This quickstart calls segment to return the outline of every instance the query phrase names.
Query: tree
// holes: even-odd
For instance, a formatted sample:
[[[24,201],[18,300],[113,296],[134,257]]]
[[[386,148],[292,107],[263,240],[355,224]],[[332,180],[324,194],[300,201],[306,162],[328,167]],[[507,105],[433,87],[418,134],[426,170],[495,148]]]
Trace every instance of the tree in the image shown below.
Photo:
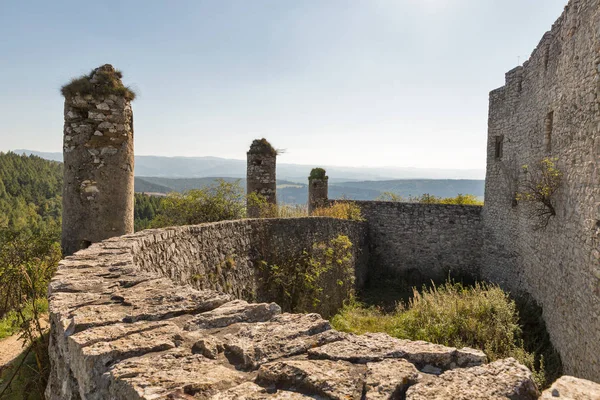
[[[239,181],[229,182],[219,179],[217,183],[200,189],[190,190],[183,194],[177,193],[171,193],[162,200],[161,208],[157,216],[151,225],[155,227],[161,227],[175,225],[188,225],[227,220],[241,219],[245,216],[244,193]]]

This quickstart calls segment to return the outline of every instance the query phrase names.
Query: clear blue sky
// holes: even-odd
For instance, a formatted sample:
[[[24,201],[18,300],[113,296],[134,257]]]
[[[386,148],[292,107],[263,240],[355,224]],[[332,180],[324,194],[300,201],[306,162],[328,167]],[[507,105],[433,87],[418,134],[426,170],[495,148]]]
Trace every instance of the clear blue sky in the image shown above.
[[[100,2],[0,0],[0,150],[23,148],[44,151],[62,151],[63,100],[58,89],[71,78],[107,62],[124,71],[124,82],[137,90],[140,97],[134,102],[136,155],[216,156],[243,159],[252,138],[267,137],[276,147],[288,150],[279,162],[325,165],[422,167],[443,168],[485,168],[488,92],[504,83],[504,73],[526,59],[563,10],[567,0],[276,0],[104,1]]]

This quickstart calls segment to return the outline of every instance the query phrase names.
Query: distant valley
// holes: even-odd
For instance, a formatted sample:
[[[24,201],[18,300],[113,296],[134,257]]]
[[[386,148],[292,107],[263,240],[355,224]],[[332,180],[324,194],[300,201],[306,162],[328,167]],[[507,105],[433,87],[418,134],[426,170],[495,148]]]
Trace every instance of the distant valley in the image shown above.
[[[458,179],[481,180],[485,179],[485,171],[481,169],[464,170],[454,169],[378,167],[353,167],[314,165],[286,164],[284,155],[278,158],[277,169],[277,175],[279,179],[295,182],[305,183],[310,172],[313,167],[322,167],[326,169],[331,182],[363,181],[409,179]],[[246,176],[246,161],[242,160],[213,157],[169,157],[136,155],[135,160],[135,175],[143,177],[190,178],[213,177],[223,177],[242,178]],[[62,161],[62,152],[42,152],[19,149],[13,151],[18,154],[33,154],[46,159],[57,161]]]
[[[329,178],[329,197],[333,199],[342,198],[357,200],[373,200],[385,192],[391,192],[404,197],[419,196],[426,193],[440,197],[453,197],[459,194],[472,194],[483,200],[484,188],[483,171],[395,168],[326,167]],[[240,180],[240,184],[245,188],[246,161],[240,160],[226,159],[214,157],[178,157],[135,156],[135,192],[157,193],[182,192],[212,184],[217,177],[231,181]],[[278,201],[289,204],[305,204],[307,200],[307,178],[313,166],[291,164],[277,164],[278,183]],[[62,161],[62,153],[47,153],[20,149],[13,152],[20,154],[33,154],[49,160]],[[471,179],[457,179],[466,177]]]
[[[333,199],[346,198],[356,200],[373,200],[386,192],[391,192],[407,198],[411,196],[419,196],[426,193],[440,197],[453,197],[459,194],[473,194],[482,200],[484,193],[484,180],[453,180],[447,179],[443,180],[409,179],[407,180],[368,181],[336,182],[330,182],[329,189],[329,197]],[[191,178],[136,177],[135,182],[135,192],[158,193],[181,192],[196,188],[200,188],[213,183],[217,177]],[[307,184],[283,180],[277,180],[277,191],[278,201],[288,204],[305,204],[307,200],[308,189]],[[241,185],[245,188],[245,179],[239,179],[227,177],[220,177],[228,181],[234,181],[239,180]]]

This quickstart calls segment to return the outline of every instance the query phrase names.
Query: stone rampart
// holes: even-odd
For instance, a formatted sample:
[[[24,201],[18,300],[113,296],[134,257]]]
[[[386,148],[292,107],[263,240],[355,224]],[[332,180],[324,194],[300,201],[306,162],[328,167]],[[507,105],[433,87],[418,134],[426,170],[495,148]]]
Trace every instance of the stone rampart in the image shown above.
[[[249,303],[227,293],[206,288],[199,290],[164,276],[206,258],[207,265],[226,256],[233,245],[241,254],[246,245],[235,241],[256,229],[273,233],[273,243],[289,243],[307,233],[302,229],[323,230],[326,238],[328,226],[344,230],[344,225],[325,218],[309,218],[304,221],[290,220],[286,229],[284,221],[239,221],[141,232],[100,242],[63,260],[50,286],[50,354],[52,369],[46,395],[49,400],[100,399],[128,400],[143,399],[341,399],[510,398],[532,400],[538,396],[530,371],[511,358],[487,364],[483,352],[467,348],[459,349],[423,342],[394,339],[384,334],[351,335],[338,332],[317,314],[287,314],[275,303]],[[193,255],[194,236],[212,241]],[[175,254],[181,267],[158,268],[166,261],[175,263]],[[227,244],[225,234],[238,238]],[[284,230],[291,239],[277,238]],[[174,274],[174,279],[185,281],[185,277]],[[242,284],[251,278],[240,278]]]
[[[247,219],[192,226],[187,226],[145,231],[138,241],[138,247],[133,257],[135,263],[140,269],[167,277],[180,284],[188,284],[197,289],[210,289],[233,295],[237,298],[249,301],[264,300],[266,295],[261,285],[261,262],[280,265],[299,258],[303,251],[311,252],[314,243],[326,243],[341,234],[348,236],[353,245],[351,249],[356,277],[356,283],[358,287],[362,286],[366,278],[369,257],[365,223],[327,218],[299,218],[297,219]],[[318,312],[331,314],[325,310],[335,310],[341,306],[341,299],[335,300],[335,304],[328,304],[333,298],[322,298]],[[330,276],[331,284],[326,286],[335,285],[335,276]]]
[[[544,36],[528,61],[506,74],[506,85],[490,93],[489,125],[487,155],[487,169],[484,213],[485,239],[482,263],[482,276],[514,292],[529,292],[543,308],[543,315],[553,343],[561,355],[566,373],[600,382],[600,80],[600,0],[572,0],[554,26]],[[540,219],[531,215],[532,205],[515,201],[515,195],[526,176],[522,171],[522,165],[533,166],[545,157],[553,158],[563,174],[562,183],[552,199],[556,214],[540,230]]]
[[[405,278],[412,284],[418,285],[422,282],[428,282],[432,279],[437,281],[445,279],[450,276],[460,276],[477,277],[480,270],[482,238],[481,207],[434,204],[420,204],[393,202],[365,201],[357,201],[368,226],[368,233],[372,268],[374,273],[390,274]]]

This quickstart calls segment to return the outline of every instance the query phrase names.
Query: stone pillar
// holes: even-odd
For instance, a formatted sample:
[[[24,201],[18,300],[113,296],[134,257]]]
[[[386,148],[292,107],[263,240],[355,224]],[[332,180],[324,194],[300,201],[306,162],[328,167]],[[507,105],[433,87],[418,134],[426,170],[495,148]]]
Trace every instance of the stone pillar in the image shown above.
[[[273,205],[277,205],[276,194],[276,162],[277,152],[267,140],[263,138],[254,140],[247,154],[247,194],[256,193],[269,204]],[[255,205],[249,196],[247,203],[247,214],[249,218],[256,218],[260,217],[260,208]]]
[[[327,206],[328,200],[328,177],[325,170],[321,168],[313,168],[308,179],[309,180],[308,189],[308,210],[310,216],[313,212],[317,207],[318,208]]]
[[[65,98],[64,109],[64,142],[63,147],[64,169],[62,231],[62,244],[63,254],[67,256],[94,243],[111,237],[132,233],[134,229],[134,162],[133,139],[133,118],[131,102],[136,95],[121,83],[122,74],[107,64],[93,70],[90,74],[74,80],[62,88],[62,93]]]

